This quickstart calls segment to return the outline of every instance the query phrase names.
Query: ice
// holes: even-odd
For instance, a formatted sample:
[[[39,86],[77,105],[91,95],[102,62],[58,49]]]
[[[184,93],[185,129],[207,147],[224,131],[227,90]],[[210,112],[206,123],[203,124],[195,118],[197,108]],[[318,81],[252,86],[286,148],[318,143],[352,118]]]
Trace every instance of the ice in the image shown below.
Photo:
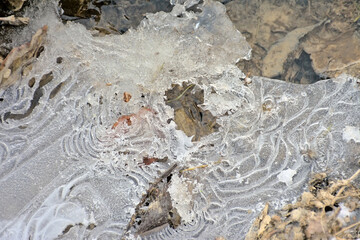
[[[345,126],[343,133],[343,139],[348,142],[351,140],[354,140],[356,142],[360,142],[360,128],[358,127],[349,126]]]
[[[279,181],[284,183],[289,186],[290,185],[292,184],[292,180],[294,176],[296,173],[297,172],[291,169],[286,169],[279,173],[277,177]]]
[[[185,223],[189,223],[194,220],[194,214],[192,208],[192,195],[189,191],[189,187],[185,180],[186,179],[182,179],[176,175],[174,175],[168,191],[170,194],[172,201],[173,205],[176,209],[184,222]]]
[[[339,206],[340,206],[340,210],[338,216],[338,220],[344,225],[346,225],[346,220],[347,220],[354,216],[356,214],[353,212],[351,212],[349,208],[345,206],[345,204],[344,203],[340,203]]]
[[[234,65],[240,59],[249,59],[251,48],[226,15],[225,7],[219,2],[205,1],[198,12],[187,11],[185,6],[176,5],[171,13],[148,14],[137,29],[132,29],[120,36],[93,37],[82,25],[72,23],[62,24],[52,4],[43,2],[34,10],[26,14],[35,20],[24,30],[22,42],[44,24],[48,24],[48,34],[44,51],[33,66],[31,72],[10,88],[0,90],[0,166],[0,239],[51,239],[56,237],[66,239],[121,239],[136,206],[151,183],[173,164],[178,163],[178,169],[193,168],[180,177],[173,175],[170,191],[172,198],[185,222],[176,229],[168,227],[143,238],[162,239],[213,239],[218,236],[241,240],[266,201],[279,208],[299,195],[303,190],[311,172],[328,170],[340,177],[350,176],[357,163],[356,159],[360,154],[355,130],[359,129],[360,107],[360,94],[357,79],[346,75],[309,85],[295,85],[285,82],[259,77],[248,78]],[[176,127],[173,111],[164,101],[165,90],[181,82],[193,83],[204,90],[204,103],[201,108],[210,110],[221,126],[219,131],[202,138],[199,142],[194,142]],[[147,166],[143,164],[143,157],[168,158],[167,163],[158,162]],[[42,86],[39,82],[43,76],[52,76],[52,80]],[[131,93],[132,97],[128,103],[123,101],[123,92]],[[277,178],[284,170],[288,177],[284,183]],[[31,87],[28,83],[34,77],[36,83]],[[185,190],[189,185],[197,191]],[[63,62],[56,63],[60,56]],[[119,126],[112,128],[117,121]]]

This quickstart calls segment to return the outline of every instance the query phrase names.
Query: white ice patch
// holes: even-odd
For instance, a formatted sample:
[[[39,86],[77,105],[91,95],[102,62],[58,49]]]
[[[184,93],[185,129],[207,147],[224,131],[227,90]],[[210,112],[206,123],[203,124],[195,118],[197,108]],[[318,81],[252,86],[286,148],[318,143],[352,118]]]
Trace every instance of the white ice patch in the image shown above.
[[[343,139],[347,142],[351,142],[349,141],[354,140],[356,142],[360,142],[360,127],[348,126],[346,126],[343,131]]]
[[[346,225],[348,221],[349,221],[351,217],[355,215],[355,213],[354,212],[350,212],[350,209],[346,207],[344,203],[340,203],[339,205],[340,209],[340,211],[337,216],[338,220],[344,225]]]
[[[184,222],[187,223],[191,222],[194,218],[194,213],[192,209],[192,194],[189,192],[188,185],[185,180],[181,178],[176,175],[173,175],[171,181],[170,187],[168,189],[168,193],[169,191],[172,201],[172,206],[175,207],[178,213],[181,217]]]
[[[277,175],[277,177],[279,181],[284,183],[288,186],[290,186],[293,182],[293,177],[297,172],[297,171],[290,169],[286,169],[288,170],[284,170]]]

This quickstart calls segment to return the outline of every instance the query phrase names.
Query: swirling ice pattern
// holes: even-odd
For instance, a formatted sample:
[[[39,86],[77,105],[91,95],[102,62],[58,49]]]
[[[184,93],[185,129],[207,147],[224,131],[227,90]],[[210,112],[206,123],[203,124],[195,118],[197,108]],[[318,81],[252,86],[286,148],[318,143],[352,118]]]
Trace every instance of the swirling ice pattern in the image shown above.
[[[102,152],[101,146],[96,134],[96,130],[94,126],[88,123],[89,127],[83,127],[82,130],[73,131],[73,132],[63,138],[62,143],[62,147],[65,154],[68,157],[75,159],[86,157],[91,157],[89,158],[95,159],[99,158],[99,154]]]
[[[261,210],[263,203],[269,201],[276,207],[280,207],[292,192],[299,192],[306,182],[311,171],[326,171],[330,165],[332,172],[342,175],[349,175],[351,172],[336,162],[344,156],[344,152],[349,151],[344,144],[341,133],[345,125],[359,124],[355,121],[359,116],[359,90],[354,80],[350,78],[343,84],[339,84],[333,81],[329,81],[309,86],[288,85],[284,83],[274,83],[266,79],[258,78],[249,87],[257,98],[248,104],[254,107],[253,115],[241,110],[224,121],[232,123],[219,131],[227,134],[219,133],[215,134],[202,144],[208,148],[211,142],[214,147],[213,151],[206,150],[195,155],[210,162],[223,161],[219,164],[204,170],[205,177],[198,179],[204,186],[203,198],[197,199],[200,212],[204,209],[206,214],[214,221],[214,228],[230,239],[236,239],[245,234],[249,226],[249,219],[253,219],[255,215],[253,210]],[[282,170],[291,169],[297,171],[290,186],[278,181],[277,176]],[[244,118],[254,119],[248,127],[242,123],[240,129],[238,123]]]
[[[301,191],[311,170],[322,171],[331,165],[333,171],[343,174],[341,165],[334,164],[347,150],[341,132],[344,125],[354,125],[354,119],[359,118],[359,91],[353,80],[349,78],[344,84],[329,81],[309,86],[290,85],[261,78],[254,78],[251,86],[238,86],[236,95],[244,104],[231,115],[221,117],[222,127],[219,132],[206,137],[196,145],[184,164],[192,166],[203,164],[211,164],[208,168],[197,170],[199,174],[190,173],[184,176],[202,186],[202,190],[193,196],[193,208],[197,217],[190,223],[184,224],[175,229],[168,227],[157,233],[142,237],[146,239],[180,239],[211,238],[222,235],[230,239],[242,238],[264,202],[269,201],[278,208],[295,192]],[[27,205],[31,207],[0,231],[0,237],[12,237],[10,229],[16,229],[20,223],[22,229],[27,229],[19,237],[35,236],[40,239],[61,234],[68,224],[74,225],[64,238],[76,233],[83,237],[105,239],[121,237],[127,223],[136,204],[151,182],[167,168],[166,164],[139,167],[139,158],[134,164],[126,166],[122,163],[96,161],[104,160],[108,155],[110,159],[141,155],[144,151],[144,147],[150,144],[161,145],[170,140],[167,126],[160,117],[149,122],[154,116],[150,113],[150,117],[143,117],[141,126],[126,133],[113,131],[112,135],[102,127],[97,127],[85,117],[75,115],[69,123],[59,121],[56,114],[41,122],[52,121],[46,126],[59,128],[59,157],[68,164],[59,176],[55,178]],[[16,137],[9,139],[3,136],[0,145],[1,153],[5,160],[21,153],[32,157],[27,138]],[[292,184],[288,186],[277,179],[278,173],[289,168],[296,171]],[[94,222],[91,216],[95,218],[96,229],[88,230],[85,225]],[[29,136],[39,136],[29,123]],[[77,212],[82,219],[73,218],[70,212]],[[127,155],[119,154],[118,151],[127,151]],[[68,179],[60,176],[73,176]],[[351,111],[351,117],[346,116]],[[154,150],[146,149],[149,153]]]
[[[254,219],[262,208],[264,203],[269,201],[275,208],[279,208],[285,203],[292,200],[288,196],[300,193],[304,187],[311,171],[327,171],[330,166],[332,173],[345,176],[351,174],[351,170],[344,167],[337,161],[344,157],[344,152],[351,151],[343,141],[341,134],[345,125],[356,125],[360,112],[359,100],[360,96],[359,88],[354,80],[349,78],[341,84],[334,81],[329,81],[307,86],[290,85],[278,82],[275,84],[268,79],[256,78],[250,88],[256,98],[244,101],[255,107],[250,111],[245,107],[223,121],[224,127],[220,132],[211,135],[200,143],[204,148],[199,147],[197,152],[192,154],[191,164],[197,165],[220,161],[222,162],[200,171],[201,175],[192,175],[186,176],[194,181],[196,180],[204,186],[201,193],[194,196],[194,211],[201,214],[194,221],[194,225],[182,225],[179,230],[165,230],[147,239],[164,239],[164,233],[167,239],[187,239],[199,237],[211,239],[221,235],[229,239],[236,239],[243,238],[251,223],[250,219]],[[296,174],[289,185],[279,181],[278,176],[282,171],[289,169],[295,170]],[[239,128],[239,120],[248,119],[243,122]],[[247,95],[239,93],[240,97]]]

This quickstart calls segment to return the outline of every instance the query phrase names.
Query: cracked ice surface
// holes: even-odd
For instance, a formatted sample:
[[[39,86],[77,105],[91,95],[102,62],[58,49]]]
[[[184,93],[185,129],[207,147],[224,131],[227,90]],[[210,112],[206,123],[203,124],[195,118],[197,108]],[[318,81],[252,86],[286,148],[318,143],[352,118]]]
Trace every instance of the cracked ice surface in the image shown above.
[[[356,80],[346,75],[311,85],[296,85],[255,76],[249,85],[243,83],[244,74],[234,65],[238,59],[250,57],[250,47],[226,16],[225,9],[220,3],[206,1],[200,13],[187,12],[183,6],[176,5],[172,13],[149,14],[137,29],[120,36],[93,37],[82,25],[69,23],[64,25],[54,16],[52,7],[42,7],[44,14],[28,12],[35,21],[24,34],[47,24],[49,28],[45,50],[34,65],[30,74],[15,85],[0,92],[0,158],[0,239],[49,239],[59,237],[65,239],[97,238],[102,239],[120,238],[142,195],[154,180],[174,162],[187,168],[207,164],[208,167],[190,171],[172,184],[171,197],[178,200],[188,191],[183,184],[192,184],[192,212],[182,213],[187,222],[174,230],[168,227],[151,236],[160,239],[212,239],[220,235],[230,239],[243,238],[252,221],[267,200],[277,207],[297,197],[308,180],[311,171],[331,171],[337,176],[350,176],[359,159],[360,149],[357,134],[360,127],[360,91]],[[184,81],[194,83],[205,90],[205,101],[202,107],[211,111],[221,126],[220,130],[194,143],[168,119],[173,117],[173,110],[164,103],[164,92],[173,84]],[[119,115],[137,114],[132,125],[111,129]],[[168,162],[139,167],[144,156],[161,158],[168,157]],[[25,115],[35,95],[42,91],[39,101],[29,116]],[[54,79],[44,86],[39,86],[40,77],[51,72]],[[130,92],[133,98],[126,104],[122,99],[123,92]],[[35,87],[29,87],[28,82],[32,78],[36,79]],[[185,189],[176,196],[176,182],[182,185],[177,189]],[[62,235],[68,225],[74,225],[66,234]],[[64,58],[61,64],[55,63],[58,57]],[[279,181],[278,176],[292,181]],[[93,229],[87,227],[92,223],[97,226]],[[285,176],[290,168],[292,176]],[[181,209],[188,209],[182,202]],[[60,87],[55,96],[53,90]]]

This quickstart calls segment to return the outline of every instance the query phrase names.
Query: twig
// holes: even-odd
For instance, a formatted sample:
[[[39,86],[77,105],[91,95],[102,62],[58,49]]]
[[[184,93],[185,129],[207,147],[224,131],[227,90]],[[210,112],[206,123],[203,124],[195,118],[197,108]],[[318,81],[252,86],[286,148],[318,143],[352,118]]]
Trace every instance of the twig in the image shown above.
[[[204,165],[202,165],[189,168],[181,170],[180,172],[182,173],[182,172],[194,170],[200,168],[204,168],[209,166],[206,164]]]
[[[178,100],[192,87],[196,85],[194,84],[192,84],[188,86],[179,96],[174,99],[166,101],[166,103],[170,103],[174,101]]]
[[[340,190],[337,193],[335,197],[332,202],[332,205],[336,203],[336,201],[341,197],[339,197],[344,190],[345,190],[346,186],[342,186]],[[360,174],[360,168],[354,175],[349,178],[350,179],[345,180],[345,185],[347,185],[353,180]]]
[[[340,234],[358,225],[360,225],[360,221],[358,222],[357,222],[344,228],[338,232],[334,234],[336,235],[335,236]]]

